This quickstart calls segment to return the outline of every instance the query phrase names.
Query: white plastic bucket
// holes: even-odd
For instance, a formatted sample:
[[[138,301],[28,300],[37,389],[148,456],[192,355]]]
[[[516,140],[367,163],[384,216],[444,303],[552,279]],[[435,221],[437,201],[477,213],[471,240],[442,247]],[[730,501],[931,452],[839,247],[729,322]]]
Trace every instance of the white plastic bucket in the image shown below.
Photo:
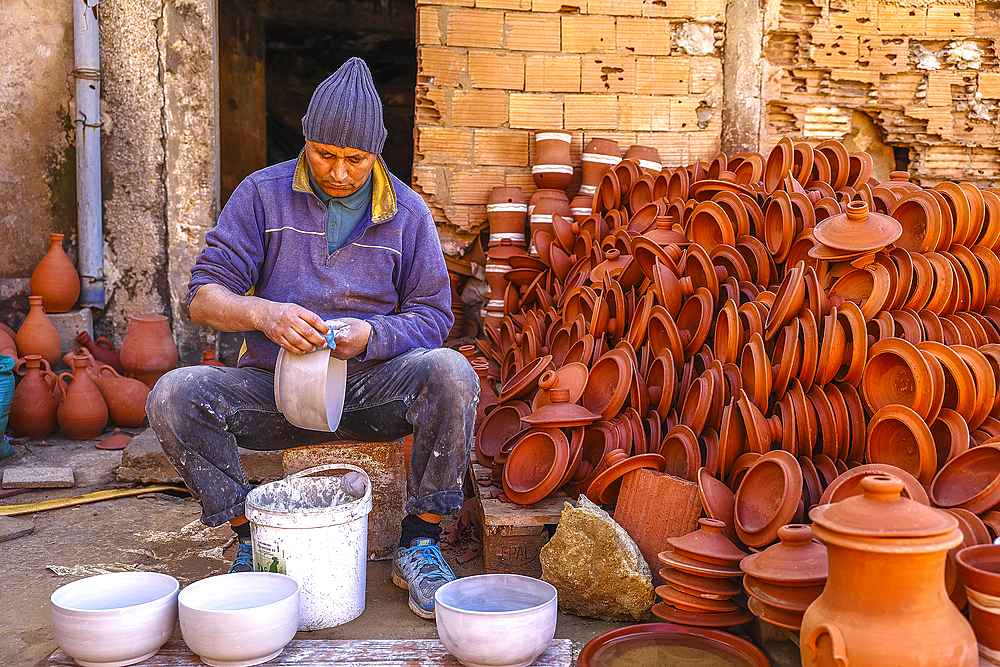
[[[337,626],[358,617],[365,608],[368,520],[372,506],[371,483],[363,469],[349,464],[330,464],[311,468],[253,489],[246,499],[246,516],[250,521],[255,570],[277,572],[293,577],[300,584],[301,594],[299,630],[315,630]],[[311,474],[331,470],[361,473],[365,489],[362,497],[342,504],[331,504],[331,498],[339,491],[341,476],[307,477]]]

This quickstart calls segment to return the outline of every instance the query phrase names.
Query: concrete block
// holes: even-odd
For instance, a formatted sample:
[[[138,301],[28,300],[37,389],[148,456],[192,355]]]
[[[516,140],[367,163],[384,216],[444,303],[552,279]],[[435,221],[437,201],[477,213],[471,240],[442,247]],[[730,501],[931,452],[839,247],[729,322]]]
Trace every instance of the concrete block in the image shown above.
[[[93,338],[93,320],[91,308],[84,308],[62,313],[45,313],[59,334],[62,342],[62,354],[78,347],[74,337],[84,330]]]
[[[132,439],[122,453],[122,463],[116,471],[116,479],[120,482],[126,482],[146,484],[155,483],[180,484],[184,482],[163,452],[158,439],[151,429],[146,429]],[[281,478],[281,451],[261,451],[240,449],[240,457],[249,480],[257,484]]]
[[[35,526],[34,522],[27,519],[12,517],[0,516],[0,542],[3,542],[27,535],[33,532]]]
[[[3,469],[2,488],[18,488],[31,489],[72,487],[75,483],[74,474],[72,468],[64,467],[19,467]]]

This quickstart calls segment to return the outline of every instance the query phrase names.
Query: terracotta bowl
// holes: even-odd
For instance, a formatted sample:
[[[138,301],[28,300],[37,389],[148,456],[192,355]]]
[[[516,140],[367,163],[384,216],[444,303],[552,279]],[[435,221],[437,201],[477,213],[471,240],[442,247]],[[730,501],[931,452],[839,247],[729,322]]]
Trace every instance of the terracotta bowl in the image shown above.
[[[930,484],[934,477],[937,465],[937,452],[929,427],[915,411],[903,405],[888,405],[875,413],[868,425],[868,441],[866,461],[872,463],[887,463],[898,467],[910,473],[923,484]]]
[[[991,509],[1000,502],[1000,444],[985,444],[970,449],[947,463],[934,477],[930,487],[930,497],[933,503],[940,507],[960,507],[976,514],[980,514]]]
[[[506,494],[515,503],[526,505],[539,501],[557,489],[567,470],[570,456],[569,441],[560,429],[536,429],[523,436],[511,451],[503,468],[503,487]]]
[[[779,528],[791,522],[797,510],[802,497],[803,483],[801,468],[793,454],[780,450],[768,452],[755,461],[747,472],[736,493],[735,516],[736,529],[741,541],[748,546],[758,548],[768,545],[777,538]]]

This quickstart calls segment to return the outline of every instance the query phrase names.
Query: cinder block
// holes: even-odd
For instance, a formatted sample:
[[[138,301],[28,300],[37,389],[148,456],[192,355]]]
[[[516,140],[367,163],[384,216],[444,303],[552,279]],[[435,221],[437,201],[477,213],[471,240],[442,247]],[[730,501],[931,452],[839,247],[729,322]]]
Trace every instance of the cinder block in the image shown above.
[[[612,94],[580,95],[566,94],[564,98],[565,108],[565,128],[570,129],[599,130],[613,130],[617,128],[618,114],[618,104],[617,95]]]
[[[559,52],[561,47],[560,32],[560,16],[556,14],[539,15],[520,13],[507,13],[506,18],[507,33],[506,42],[506,48],[511,50]]]
[[[445,43],[450,46],[462,46],[482,48],[500,48],[503,42],[504,14],[499,11],[472,9],[453,9],[448,17]]]
[[[696,110],[700,102],[696,99],[684,98],[667,98],[670,107],[669,118],[670,116],[669,130],[674,131],[696,131],[698,128]]]
[[[927,9],[922,7],[896,5],[883,2],[878,5],[877,19],[879,33],[883,35],[906,35],[912,37],[926,34]]]
[[[2,488],[18,488],[31,489],[54,488],[65,488],[74,486],[75,482],[73,469],[68,467],[26,467],[7,468],[3,470]]]
[[[529,132],[525,130],[521,131],[501,129],[497,130],[475,130],[474,139],[474,164],[488,166],[495,165],[500,166],[525,167],[529,164],[528,160],[529,148]]]
[[[79,347],[75,340],[76,335],[85,330],[93,339],[93,322],[91,308],[82,308],[63,313],[46,313],[47,317],[56,329],[62,341],[62,354]]]
[[[503,167],[475,167],[477,168],[464,169],[454,168],[451,173],[450,185],[451,203],[456,204],[473,204],[485,206],[487,199],[492,188],[497,187],[504,181],[505,173]]]
[[[810,50],[810,55],[816,66],[822,68],[845,68],[856,67],[859,54],[859,36],[854,35],[816,30],[812,30],[812,46]]]
[[[424,6],[417,9],[417,43],[423,46],[430,45],[439,45],[443,43],[441,38],[442,34],[440,22],[440,13],[442,10],[435,6]]]
[[[665,19],[659,19],[628,17],[619,17],[616,22],[616,43],[619,50],[626,50],[637,55],[669,55],[671,51],[671,23]]]
[[[954,39],[973,35],[975,27],[975,11],[974,7],[952,4],[932,5],[927,8],[926,31],[926,36],[948,39]]]
[[[904,36],[896,36],[892,37],[884,36],[866,37],[862,36],[859,47],[859,64],[873,71],[887,74],[906,71],[909,69],[909,54],[908,39]]]
[[[690,59],[689,75],[690,79],[690,94],[701,94],[708,93],[714,89],[721,91],[723,84],[722,62],[720,58],[711,56],[705,57],[695,57]]]
[[[421,127],[417,126],[417,148],[418,158],[429,162],[441,164],[467,164],[471,163],[472,137],[472,131],[458,128],[430,127]]]
[[[562,31],[562,51],[573,53],[606,52],[612,52],[616,50],[616,43],[615,22],[614,18],[605,16],[574,16],[561,17]]]
[[[473,51],[468,52],[469,66],[469,72],[473,85],[477,88],[493,88],[523,91],[525,80],[525,70],[524,57],[517,53],[500,53],[485,51]]]
[[[453,95],[452,104],[452,117],[453,125],[463,127],[499,127],[508,122],[508,93],[501,90],[456,90]]]
[[[28,535],[33,532],[35,525],[33,521],[24,518],[14,517],[0,516],[0,542],[4,542]]]
[[[690,62],[695,59],[683,57],[661,57],[643,58],[636,58],[636,94],[643,95],[687,95],[691,86],[690,75]]]
[[[421,76],[426,78],[426,83],[437,86],[453,87],[457,84],[460,76],[468,71],[465,54],[457,50],[443,47],[421,46],[418,50],[418,70]]]
[[[556,95],[550,95],[527,93],[511,93],[509,107],[509,126],[513,128],[534,129],[552,128],[558,129],[563,127],[563,108],[562,101]]]
[[[584,55],[582,63],[581,92],[620,93],[634,93],[636,88],[635,65],[635,57],[612,55]]]
[[[548,92],[552,93],[569,92],[579,92],[581,77],[581,58],[577,55],[528,55],[525,60],[525,90],[531,92]]]

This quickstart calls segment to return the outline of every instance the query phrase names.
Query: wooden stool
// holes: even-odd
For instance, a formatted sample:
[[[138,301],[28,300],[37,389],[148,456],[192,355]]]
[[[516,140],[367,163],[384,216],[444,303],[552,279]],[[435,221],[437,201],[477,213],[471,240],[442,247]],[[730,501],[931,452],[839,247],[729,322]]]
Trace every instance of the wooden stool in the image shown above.
[[[285,449],[282,453],[282,469],[285,476],[316,466],[334,463],[346,463],[358,466],[368,474],[372,485],[372,510],[368,518],[368,559],[373,560],[383,560],[391,558],[400,538],[402,521],[405,509],[407,482],[403,442],[373,442],[331,441],[314,445]]]

